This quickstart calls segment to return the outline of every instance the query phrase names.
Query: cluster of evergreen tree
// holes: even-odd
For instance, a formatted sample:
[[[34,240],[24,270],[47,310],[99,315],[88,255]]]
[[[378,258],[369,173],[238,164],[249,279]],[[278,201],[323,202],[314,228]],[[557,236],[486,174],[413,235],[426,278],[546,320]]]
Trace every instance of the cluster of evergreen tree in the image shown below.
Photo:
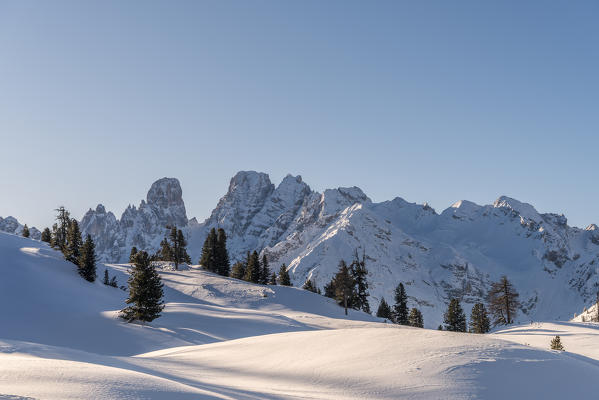
[[[129,295],[126,302],[129,306],[120,311],[120,317],[129,322],[135,321],[150,322],[159,317],[164,307],[163,296],[163,285],[160,276],[152,265],[150,258],[145,251],[138,251],[134,257],[132,269],[128,280],[129,290]]]
[[[312,279],[308,279],[304,284],[302,287],[302,289],[309,291],[314,293],[321,294],[321,290],[317,287],[316,282]]]
[[[199,261],[199,264],[209,271],[216,273],[223,276],[229,276],[230,272],[230,264],[228,252],[226,245],[227,237],[224,229],[219,228],[217,232],[216,228],[212,228],[205,240],[203,245],[201,257]]]
[[[56,223],[53,226],[52,232],[46,227],[42,233],[42,240],[50,243],[52,247],[59,249],[63,254],[66,260],[71,262],[77,266],[79,274],[87,281],[92,282],[96,280],[96,262],[95,245],[90,235],[87,235],[86,240],[83,242],[77,219],[70,219],[70,213],[62,206],[57,209]]]
[[[423,316],[420,310],[414,307],[410,310],[409,310],[407,302],[407,294],[404,285],[400,282],[396,288],[394,293],[395,303],[392,308],[383,297],[376,312],[377,317],[384,318],[396,324],[422,328],[424,327],[423,320]]]
[[[155,260],[167,261],[174,262],[176,271],[178,270],[178,266],[183,263],[191,264],[191,259],[186,251],[187,242],[182,231],[172,226],[168,239],[166,235],[159,245],[161,246],[157,253],[151,258]],[[131,263],[134,259],[137,252],[136,247],[132,247],[129,259]]]
[[[109,276],[108,271],[106,268],[104,272],[104,277],[102,283],[105,285],[117,288],[118,286],[117,279],[116,281],[116,276],[113,276],[111,279]]]
[[[231,271],[230,276],[234,278],[244,280],[252,283],[276,285],[277,283],[277,278],[274,272],[271,272],[267,258],[264,253],[261,261],[257,251],[249,252],[248,250],[245,262],[235,262]],[[291,286],[291,283],[289,277],[285,269],[286,278],[279,276],[279,284]]]
[[[324,288],[325,296],[335,299],[340,306],[344,307],[346,316],[349,308],[359,310],[370,313],[370,308],[368,300],[369,295],[367,277],[368,273],[365,262],[365,254],[360,258],[356,250],[352,263],[348,266],[344,260],[340,260],[338,270],[332,279]]]

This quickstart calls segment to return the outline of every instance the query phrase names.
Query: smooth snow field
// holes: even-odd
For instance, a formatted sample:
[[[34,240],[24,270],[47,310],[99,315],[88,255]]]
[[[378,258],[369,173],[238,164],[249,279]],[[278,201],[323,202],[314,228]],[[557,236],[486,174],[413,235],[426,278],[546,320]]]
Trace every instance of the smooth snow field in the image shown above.
[[[342,309],[327,298],[295,288],[256,285],[214,275],[193,267],[183,271],[161,271],[167,304],[162,317],[147,325],[127,324],[116,317],[118,310],[124,307],[125,291],[106,286],[100,283],[105,267],[121,286],[126,284],[128,265],[98,265],[99,282],[89,283],[78,277],[74,265],[63,261],[61,254],[37,241],[0,233],[0,399],[413,399],[594,399],[599,391],[599,330],[596,324],[561,322],[547,322],[516,326],[487,335],[463,334],[395,326],[363,313],[353,311],[346,317]],[[567,352],[548,351],[549,342],[558,333]]]

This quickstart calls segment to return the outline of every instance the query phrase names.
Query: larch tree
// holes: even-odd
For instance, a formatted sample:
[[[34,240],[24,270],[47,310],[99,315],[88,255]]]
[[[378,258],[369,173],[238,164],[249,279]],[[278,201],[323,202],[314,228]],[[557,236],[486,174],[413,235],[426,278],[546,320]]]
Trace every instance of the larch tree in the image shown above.
[[[338,271],[334,277],[335,299],[339,305],[343,307],[346,315],[348,315],[348,308],[351,308],[355,297],[355,283],[348,267],[344,260],[340,260]]]
[[[520,306],[518,299],[519,295],[507,278],[506,276],[502,276],[500,280],[492,284],[488,296],[488,306],[490,314],[493,316],[493,321],[494,325],[505,325],[513,323],[515,317]]]
[[[121,310],[120,316],[128,322],[137,321],[150,322],[159,317],[164,307],[163,296],[163,286],[160,276],[152,265],[148,254],[144,251],[140,251],[136,255],[128,282],[129,288],[129,295],[126,301],[127,307]]]

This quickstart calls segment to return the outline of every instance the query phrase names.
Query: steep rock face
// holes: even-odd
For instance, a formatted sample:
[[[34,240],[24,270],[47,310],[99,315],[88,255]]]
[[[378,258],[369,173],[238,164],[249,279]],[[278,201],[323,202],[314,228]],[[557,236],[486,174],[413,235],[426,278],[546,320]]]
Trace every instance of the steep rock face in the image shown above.
[[[146,201],[142,200],[138,208],[130,205],[123,213],[120,220],[117,220],[113,213],[107,212],[101,204],[97,206],[95,210],[90,209],[84,216],[80,224],[83,235],[90,234],[96,243],[97,252],[100,260],[107,262],[123,262],[127,260],[132,246],[152,252],[157,249],[160,242],[172,225],[185,229],[188,223],[185,207],[182,196],[182,191],[179,181],[174,178],[163,178],[153,183],[147,195]]]
[[[17,219],[11,216],[4,218],[0,217],[0,231],[18,235],[21,235],[24,225],[20,224]],[[30,234],[30,238],[37,240],[41,240],[41,232],[37,228],[33,227],[29,227]]]
[[[426,326],[435,327],[441,322],[446,305],[452,297],[460,298],[467,312],[475,302],[484,301],[491,282],[506,274],[519,291],[522,304],[520,321],[538,318],[565,318],[593,299],[599,285],[599,229],[594,225],[581,229],[568,226],[564,215],[539,213],[532,205],[504,196],[489,205],[479,205],[465,200],[459,201],[439,214],[428,205],[414,204],[399,198],[375,204],[357,187],[328,189],[321,193],[312,191],[300,176],[286,176],[276,188],[265,173],[241,171],[232,178],[228,189],[208,219],[201,223],[187,219],[179,182],[174,179],[161,179],[154,184],[140,207],[129,206],[119,220],[101,206],[88,212],[81,223],[83,232],[95,237],[101,259],[108,261],[126,261],[131,246],[155,252],[166,232],[166,227],[174,224],[183,229],[189,240],[188,250],[194,262],[199,258],[204,239],[211,228],[223,228],[227,233],[231,261],[242,260],[246,251],[258,250],[268,258],[273,269],[284,263],[288,265],[294,284],[299,287],[310,277],[322,288],[335,273],[340,259],[350,261],[356,250],[366,255],[369,272],[371,309],[375,310],[382,297],[393,303],[393,290],[400,281],[406,285],[410,305],[422,309]]]

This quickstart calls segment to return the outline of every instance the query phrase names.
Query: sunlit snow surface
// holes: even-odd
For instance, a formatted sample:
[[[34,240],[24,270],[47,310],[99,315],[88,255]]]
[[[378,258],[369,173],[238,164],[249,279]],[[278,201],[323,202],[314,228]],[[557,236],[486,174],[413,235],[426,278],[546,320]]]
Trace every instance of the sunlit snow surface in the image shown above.
[[[75,399],[467,399],[593,398],[599,390],[596,329],[592,324],[546,323],[516,327],[490,335],[462,334],[393,326],[362,313],[352,312],[346,319],[342,310],[326,298],[294,288],[260,286],[216,276],[196,269],[162,272],[167,306],[162,317],[147,326],[127,324],[115,318],[126,296],[124,291],[95,283],[87,283],[78,276],[73,265],[62,261],[60,255],[39,242],[0,233],[0,398]],[[549,340],[559,333],[568,352],[548,352]],[[111,276],[116,275],[120,285],[126,282],[127,265],[107,266]],[[100,266],[97,274],[102,275],[105,267]]]

